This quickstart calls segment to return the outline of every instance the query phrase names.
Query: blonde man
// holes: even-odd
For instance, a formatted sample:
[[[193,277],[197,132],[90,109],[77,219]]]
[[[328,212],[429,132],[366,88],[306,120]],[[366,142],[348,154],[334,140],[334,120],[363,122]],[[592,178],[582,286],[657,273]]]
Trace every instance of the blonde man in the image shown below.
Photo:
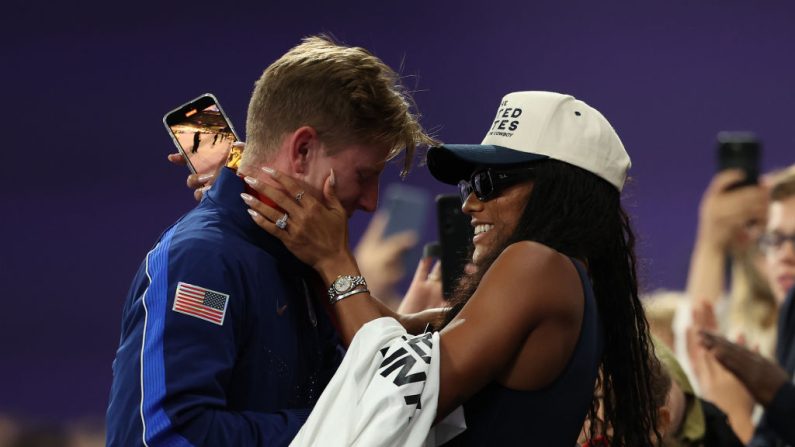
[[[337,336],[321,302],[325,296],[311,268],[296,260],[279,241],[257,227],[247,214],[245,202],[254,194],[234,171],[224,167],[200,204],[168,229],[147,256],[134,280],[124,306],[121,341],[113,367],[114,377],[107,417],[109,446],[201,445],[270,446],[287,445],[299,429],[341,359]],[[250,103],[247,124],[248,141],[238,172],[265,182],[265,170],[275,168],[310,185],[293,198],[300,204],[303,195],[319,195],[324,181],[332,175],[348,216],[356,210],[374,211],[378,199],[378,177],[387,161],[403,153],[405,170],[410,166],[415,146],[431,142],[412,112],[412,100],[400,87],[398,74],[366,50],[339,45],[323,37],[309,37],[268,67],[256,84]],[[280,227],[290,232],[289,215],[284,214]]]

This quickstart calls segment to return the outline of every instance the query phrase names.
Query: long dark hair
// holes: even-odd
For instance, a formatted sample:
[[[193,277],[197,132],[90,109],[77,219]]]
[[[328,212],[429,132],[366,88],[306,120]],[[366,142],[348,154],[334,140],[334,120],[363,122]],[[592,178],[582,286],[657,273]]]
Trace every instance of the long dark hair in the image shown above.
[[[587,260],[598,310],[604,327],[605,343],[600,368],[600,379],[596,385],[601,392],[595,392],[587,417],[591,421],[590,438],[603,433],[597,433],[597,409],[601,404],[603,411],[602,423],[613,431],[608,437],[611,445],[624,446],[654,445],[652,438],[656,433],[657,410],[655,406],[650,379],[654,356],[650,343],[648,326],[638,293],[634,248],[635,238],[627,215],[621,206],[619,193],[616,188],[604,180],[580,168],[556,160],[546,160],[532,164],[534,186],[515,231],[502,246],[488,255],[476,274],[462,280],[442,324],[448,324],[462,308],[477,287],[484,273],[505,247],[515,242],[529,240],[543,244],[568,256]]]

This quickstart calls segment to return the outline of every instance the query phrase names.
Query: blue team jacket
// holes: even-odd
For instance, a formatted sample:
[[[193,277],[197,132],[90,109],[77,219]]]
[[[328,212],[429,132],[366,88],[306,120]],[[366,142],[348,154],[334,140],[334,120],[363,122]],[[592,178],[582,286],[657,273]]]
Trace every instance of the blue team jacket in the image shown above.
[[[254,225],[239,194],[244,191],[244,183],[226,167],[202,202],[168,229],[147,255],[135,277],[124,304],[120,342],[113,365],[113,379],[107,416],[107,446],[287,446],[300,427],[343,356],[338,337],[323,306],[314,306],[321,286],[312,270],[292,256],[279,241]],[[175,300],[178,290],[211,291],[204,306],[185,312],[184,298]]]

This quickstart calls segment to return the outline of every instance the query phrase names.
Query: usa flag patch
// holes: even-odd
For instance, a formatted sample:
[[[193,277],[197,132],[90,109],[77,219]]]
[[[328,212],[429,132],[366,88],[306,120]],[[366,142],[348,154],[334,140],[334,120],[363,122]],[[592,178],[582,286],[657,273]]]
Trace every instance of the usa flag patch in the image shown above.
[[[202,319],[218,325],[223,325],[224,320],[229,298],[229,295],[187,283],[179,282],[176,293],[172,310],[181,313]]]

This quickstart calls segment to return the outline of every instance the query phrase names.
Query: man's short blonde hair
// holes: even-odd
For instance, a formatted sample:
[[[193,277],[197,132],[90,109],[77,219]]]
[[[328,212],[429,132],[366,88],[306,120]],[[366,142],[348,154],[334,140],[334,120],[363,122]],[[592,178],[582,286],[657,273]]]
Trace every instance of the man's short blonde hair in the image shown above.
[[[770,197],[771,201],[783,201],[795,195],[795,164],[789,167],[776,172],[772,174]]]
[[[268,67],[257,82],[249,104],[246,126],[247,143],[242,162],[246,164],[266,161],[275,153],[285,134],[304,126],[310,126],[316,130],[320,139],[331,152],[349,144],[370,144],[390,147],[388,159],[393,159],[405,149],[404,173],[410,168],[417,145],[431,145],[435,141],[424,132],[415,113],[413,100],[401,84],[399,75],[367,50],[359,47],[347,47],[336,43],[326,36],[312,36],[305,39]]]

